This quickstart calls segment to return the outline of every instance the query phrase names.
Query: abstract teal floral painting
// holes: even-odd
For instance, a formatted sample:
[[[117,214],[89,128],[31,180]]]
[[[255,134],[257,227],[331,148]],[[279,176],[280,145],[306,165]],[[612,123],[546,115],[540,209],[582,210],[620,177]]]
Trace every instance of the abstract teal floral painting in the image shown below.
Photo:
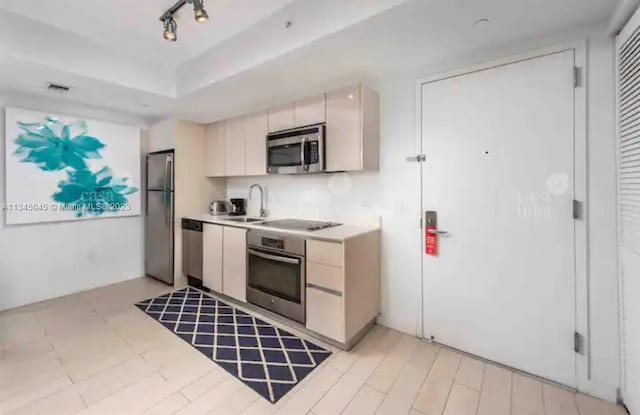
[[[7,224],[19,224],[95,218],[140,215],[140,152],[139,129],[135,127],[7,107],[5,119],[6,203],[3,207]]]
[[[72,169],[67,170],[67,179],[58,183],[58,191],[51,196],[55,202],[59,202],[66,209],[73,211],[78,218],[86,214],[97,216],[116,210],[128,203],[127,196],[137,192],[138,188],[128,185],[128,178],[114,178],[111,169],[104,167],[94,174],[86,168],[78,170]]]
[[[52,171],[66,168],[81,169],[87,169],[86,159],[92,159],[101,158],[99,151],[106,146],[98,139],[89,135],[86,121],[77,121],[70,125],[65,125],[56,118],[46,117],[42,122],[33,122],[27,123],[18,121],[17,125],[23,131],[15,139],[15,143],[18,147],[14,154],[23,157],[20,161],[35,164],[43,171]]]

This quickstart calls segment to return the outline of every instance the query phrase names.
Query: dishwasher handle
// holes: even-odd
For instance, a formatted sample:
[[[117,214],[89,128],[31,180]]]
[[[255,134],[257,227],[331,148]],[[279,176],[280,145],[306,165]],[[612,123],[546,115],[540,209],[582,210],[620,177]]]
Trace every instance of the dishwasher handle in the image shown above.
[[[183,218],[181,224],[182,222],[182,226],[181,226],[183,230],[188,230],[198,232],[202,232],[203,228],[203,223],[200,221],[184,218]]]

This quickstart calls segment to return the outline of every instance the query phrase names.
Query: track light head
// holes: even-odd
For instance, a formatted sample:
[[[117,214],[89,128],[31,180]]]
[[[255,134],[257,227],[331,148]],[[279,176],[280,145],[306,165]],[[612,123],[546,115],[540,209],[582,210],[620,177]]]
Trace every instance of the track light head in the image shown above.
[[[193,4],[195,22],[203,23],[207,21],[209,17],[208,14],[204,8],[204,0],[178,0],[175,4],[161,15],[159,19],[162,22],[164,30],[163,36],[166,40],[174,42],[177,41],[177,24],[174,18],[175,14],[185,5],[191,3]]]
[[[169,17],[164,20],[164,32],[163,36],[166,40],[174,42],[177,41],[177,24],[174,19],[173,17]]]
[[[194,15],[196,22],[202,23],[207,22],[209,18],[208,14],[204,8],[203,0],[193,0],[194,14]]]

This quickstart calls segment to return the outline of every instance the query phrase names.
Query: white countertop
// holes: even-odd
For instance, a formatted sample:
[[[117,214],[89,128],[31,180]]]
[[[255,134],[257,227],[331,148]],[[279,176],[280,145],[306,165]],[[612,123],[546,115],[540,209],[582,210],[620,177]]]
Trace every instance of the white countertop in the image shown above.
[[[310,231],[290,230],[263,226],[258,223],[247,223],[228,220],[239,217],[219,216],[215,216],[206,214],[196,215],[187,216],[184,218],[220,225],[268,231],[284,234],[296,235],[311,239],[339,242],[380,229],[379,225],[359,225],[345,224],[334,227],[316,231]],[[282,218],[270,218],[264,219],[267,221],[277,220]]]

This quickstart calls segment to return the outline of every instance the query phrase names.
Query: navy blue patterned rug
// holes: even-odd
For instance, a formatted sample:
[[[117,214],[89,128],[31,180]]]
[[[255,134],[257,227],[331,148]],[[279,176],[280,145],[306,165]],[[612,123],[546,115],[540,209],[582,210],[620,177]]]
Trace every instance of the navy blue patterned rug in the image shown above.
[[[137,307],[253,389],[270,402],[275,403],[326,359],[330,356],[331,352],[212,297],[198,290],[189,287],[137,303]]]

